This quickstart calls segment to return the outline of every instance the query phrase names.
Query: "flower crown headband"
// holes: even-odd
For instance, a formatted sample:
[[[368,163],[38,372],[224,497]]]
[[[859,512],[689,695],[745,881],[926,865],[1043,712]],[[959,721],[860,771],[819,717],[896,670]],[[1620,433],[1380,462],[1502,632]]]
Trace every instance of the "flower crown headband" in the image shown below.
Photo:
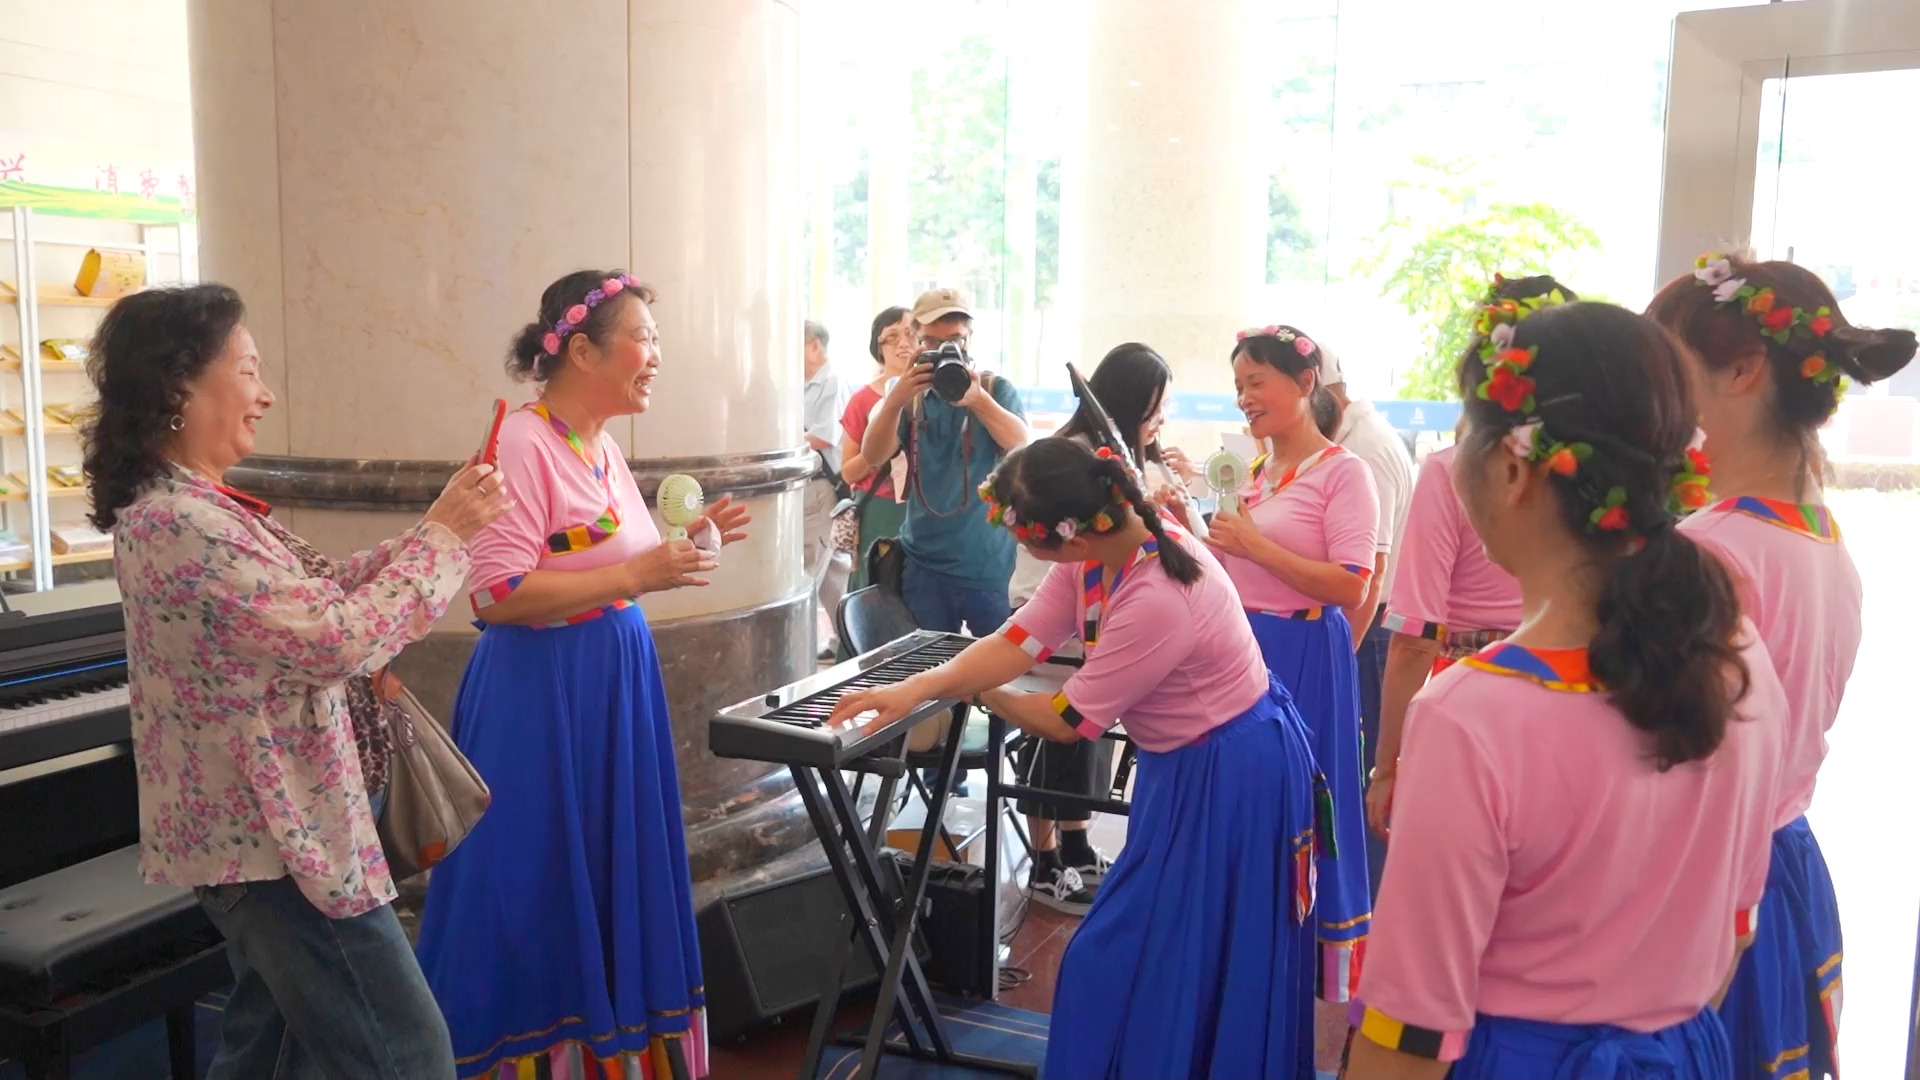
[[[1518,323],[1545,308],[1567,303],[1566,294],[1556,286],[1543,295],[1516,300],[1497,296],[1504,279],[1496,275],[1489,297],[1476,316],[1474,328],[1479,338],[1478,355],[1488,373],[1475,390],[1477,397],[1500,406],[1506,412],[1528,417],[1510,430],[1506,444],[1515,455],[1532,464],[1542,464],[1560,476],[1573,479],[1595,452],[1591,442],[1557,439],[1547,430],[1544,420],[1534,415],[1539,406],[1535,396],[1536,382],[1529,374],[1538,354],[1538,346],[1518,347],[1513,343]],[[1710,464],[1704,453],[1705,432],[1696,431],[1671,485],[1667,508],[1677,514],[1699,509],[1707,503]],[[1625,532],[1630,526],[1629,516],[1625,508],[1629,493],[1623,485],[1612,485],[1589,514],[1588,531]]]
[[[1243,342],[1250,338],[1264,336],[1273,337],[1282,342],[1291,342],[1299,355],[1303,357],[1311,356],[1316,347],[1312,339],[1288,327],[1275,324],[1246,329],[1236,332],[1236,342]]]
[[[977,490],[988,511],[988,523],[1005,527],[1020,541],[1045,541],[1051,537],[1067,542],[1084,533],[1099,534],[1111,531],[1117,524],[1107,507],[1087,518],[1070,518],[1051,523],[1018,521],[1012,508],[998,502],[993,494],[996,475],[981,484]],[[1114,505],[1124,505],[1128,500],[1119,484],[1114,482],[1109,488]],[[1116,457],[1110,448],[1101,446],[1096,455],[1103,460]]]
[[[582,302],[570,306],[559,321],[555,322],[542,339],[542,347],[546,355],[557,358],[565,341],[585,323],[592,310],[608,299],[638,284],[633,278],[624,273],[604,280],[601,285],[589,291]]]
[[[1832,309],[1824,305],[1812,310],[1782,304],[1770,286],[1755,287],[1744,278],[1735,276],[1730,258],[1718,253],[1707,253],[1697,259],[1693,277],[1698,285],[1710,287],[1716,304],[1722,306],[1733,305],[1756,319],[1764,337],[1784,346],[1797,334],[1817,340],[1826,338],[1833,325]],[[1847,382],[1817,347],[1802,360],[1799,371],[1802,377],[1819,384],[1834,383],[1836,396],[1844,394]]]

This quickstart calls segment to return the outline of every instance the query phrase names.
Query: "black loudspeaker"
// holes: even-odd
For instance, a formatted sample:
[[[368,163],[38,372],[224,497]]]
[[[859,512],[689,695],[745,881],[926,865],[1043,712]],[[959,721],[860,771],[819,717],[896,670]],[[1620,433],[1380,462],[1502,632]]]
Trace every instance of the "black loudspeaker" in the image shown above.
[[[941,862],[931,868],[926,895],[927,909],[920,921],[920,929],[930,946],[930,956],[924,965],[929,983],[939,988],[979,998],[991,997],[995,980],[993,958],[981,948],[984,925],[991,917],[994,896],[987,886],[987,874],[982,866]],[[900,874],[910,870],[911,856],[901,855]]]
[[[710,1028],[716,1040],[730,1040],[762,1022],[817,1002],[823,973],[852,938],[845,900],[829,870],[823,868],[794,878],[725,896],[699,913],[698,924]],[[842,986],[852,988],[870,985],[879,978],[866,947],[856,944],[848,959]],[[889,903],[896,902],[901,889],[892,858],[879,859]],[[924,960],[926,949],[916,934],[916,951]]]

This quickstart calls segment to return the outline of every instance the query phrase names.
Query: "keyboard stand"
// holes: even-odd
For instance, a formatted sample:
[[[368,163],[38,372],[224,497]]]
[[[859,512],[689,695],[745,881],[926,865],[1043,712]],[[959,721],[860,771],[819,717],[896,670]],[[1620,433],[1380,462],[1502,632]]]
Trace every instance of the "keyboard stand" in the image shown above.
[[[956,702],[942,751],[932,798],[900,901],[889,905],[877,854],[880,838],[862,829],[859,815],[842,773],[836,769],[790,765],[795,783],[845,899],[850,920],[847,943],[826,971],[800,1074],[801,1080],[816,1080],[839,1003],[844,972],[852,947],[865,947],[881,975],[871,1021],[865,1036],[849,1035],[840,1042],[864,1047],[856,1076],[875,1077],[882,1052],[963,1068],[1035,1078],[1035,1066],[955,1052],[912,945],[913,935],[924,900],[942,817],[959,763],[968,706]],[[902,1036],[888,1036],[897,1011]]]

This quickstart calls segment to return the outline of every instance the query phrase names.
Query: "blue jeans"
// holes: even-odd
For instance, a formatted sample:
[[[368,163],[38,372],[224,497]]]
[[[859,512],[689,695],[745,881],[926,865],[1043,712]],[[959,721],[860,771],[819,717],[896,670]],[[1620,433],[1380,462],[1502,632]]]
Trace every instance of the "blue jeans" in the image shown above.
[[[223,1017],[221,1046],[206,1076],[211,1080],[453,1080],[455,1067],[448,1028],[391,905],[346,919],[329,919],[310,903],[291,877],[195,889],[202,907],[226,939],[236,983]]]
[[[909,556],[905,564],[902,587],[903,600],[921,629],[957,633],[964,629],[975,637],[984,637],[997,631],[1009,618],[1011,610],[1005,582],[996,590],[969,589],[954,580],[923,566]]]
[[[1385,663],[1393,632],[1380,625],[1378,614],[1362,639],[1356,655],[1356,661],[1363,741],[1363,768],[1370,774],[1375,764],[1375,753],[1380,735],[1380,719]],[[1365,835],[1372,892],[1377,899],[1386,855],[1386,843],[1369,829]]]

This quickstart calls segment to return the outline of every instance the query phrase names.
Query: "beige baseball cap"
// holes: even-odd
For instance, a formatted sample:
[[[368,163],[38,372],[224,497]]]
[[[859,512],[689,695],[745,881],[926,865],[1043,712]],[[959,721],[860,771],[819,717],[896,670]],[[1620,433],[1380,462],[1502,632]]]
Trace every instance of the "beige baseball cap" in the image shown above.
[[[950,288],[936,288],[924,292],[916,301],[912,310],[913,321],[918,325],[924,326],[953,315],[963,315],[971,317],[970,304],[961,290]]]

